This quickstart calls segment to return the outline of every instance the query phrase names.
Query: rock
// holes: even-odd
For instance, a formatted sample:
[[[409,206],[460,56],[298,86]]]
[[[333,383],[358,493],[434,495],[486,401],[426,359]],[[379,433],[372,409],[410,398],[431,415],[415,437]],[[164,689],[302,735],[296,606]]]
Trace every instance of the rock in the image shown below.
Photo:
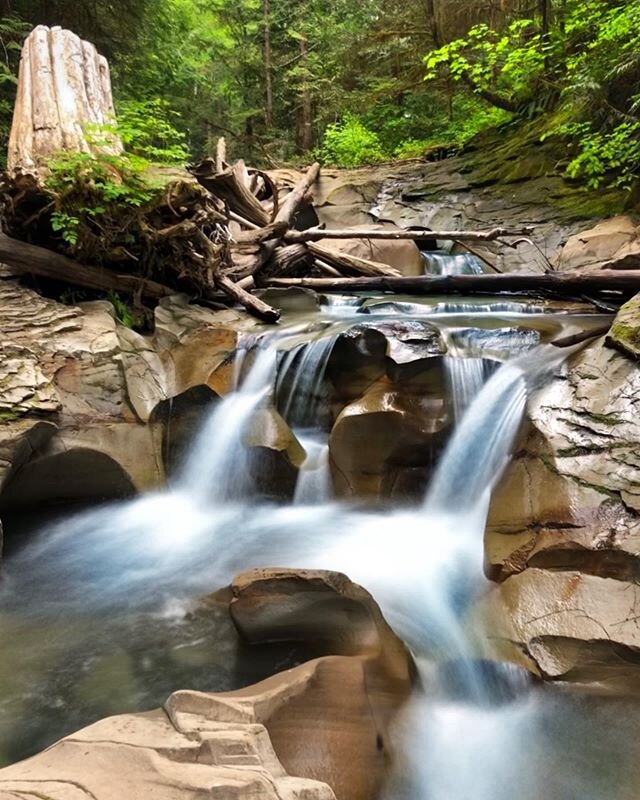
[[[634,602],[640,571],[640,526],[637,513],[639,508],[640,464],[636,456],[640,443],[636,407],[640,386],[640,375],[634,361],[598,342],[572,359],[566,374],[552,380],[530,403],[531,424],[492,501],[486,536],[487,567],[489,576],[503,583],[490,593],[489,614],[497,628],[502,654],[557,680],[620,681],[626,686],[637,659]]]
[[[334,487],[339,496],[389,497],[401,473],[408,468],[421,467],[425,483],[442,445],[451,420],[447,397],[439,393],[413,396],[409,390],[401,391],[386,378],[376,384],[359,399],[346,406],[337,418],[330,437],[330,455]]]
[[[294,494],[298,473],[305,459],[305,452],[286,422],[273,407],[261,408],[253,415],[243,436],[243,443],[249,450],[248,468],[252,484],[260,495],[277,499],[291,498]]]
[[[337,251],[361,258],[386,264],[398,270],[405,276],[416,276],[423,275],[425,271],[423,258],[415,242],[411,241],[402,241],[354,238],[355,239],[321,239],[318,244]],[[395,228],[395,225],[349,225],[350,228],[364,227],[378,229]]]
[[[294,286],[283,288],[270,288],[257,291],[254,293],[271,306],[285,311],[300,312],[314,312],[319,310],[320,305],[318,295],[312,290]]]
[[[280,673],[256,685],[232,692],[213,694],[191,691],[174,692],[161,710],[110,717],[65,738],[30,759],[0,770],[0,799],[36,794],[57,800],[168,800],[197,797],[231,800],[375,800],[389,772],[392,756],[389,732],[395,718],[411,693],[414,669],[410,655],[385,622],[371,596],[340,574],[305,570],[255,570],[237,577],[232,584],[232,614],[240,632],[253,642],[304,637],[309,645],[317,635],[333,634],[333,622],[339,623],[337,645],[353,651],[352,656],[324,656]]]
[[[168,476],[176,475],[183,464],[188,448],[214,407],[219,397],[209,386],[193,386],[175,397],[162,401],[153,409],[149,420],[151,424],[159,424],[162,428],[162,457],[165,470]]]
[[[623,215],[604,220],[593,227],[570,237],[560,252],[558,270],[617,268],[636,269],[640,267],[640,225],[629,216]]]
[[[254,694],[241,699],[187,692],[176,693],[167,702],[166,710],[112,717],[88,727],[62,740],[35,757],[0,770],[0,799],[38,794],[56,800],[182,800],[186,797],[232,800],[335,800],[335,795],[327,784],[288,775],[277,757],[257,709],[265,699],[273,707],[289,698],[284,691],[278,692],[258,686]],[[303,689],[307,670],[306,666],[291,693]]]
[[[640,295],[636,295],[620,308],[607,336],[607,344],[618,349],[636,359],[640,358]]]
[[[388,321],[373,321],[354,326],[338,337],[327,366],[327,374],[334,385],[333,398],[335,403],[345,404],[361,396],[377,381],[385,375],[396,381],[422,372],[428,367],[429,361],[443,354],[446,350],[439,331],[432,325],[418,320],[399,319]]]
[[[521,650],[528,664],[534,664],[544,677],[570,679],[572,670],[581,671],[589,680],[602,679],[616,670],[616,664],[625,660],[637,670],[637,650],[640,645],[640,636],[637,624],[639,596],[637,584],[620,580],[581,574],[576,571],[553,572],[541,569],[528,569],[521,574],[512,576],[493,590],[486,601],[485,610],[491,621],[492,638],[511,654],[517,649]]]
[[[92,501],[97,503],[106,500],[126,498],[136,493],[131,477],[118,463],[107,455],[90,449],[75,448],[31,460],[15,473],[14,477],[4,486],[0,498],[0,507],[3,511],[27,508],[32,510],[44,506]]]
[[[407,649],[387,624],[376,602],[368,592],[340,573],[318,570],[304,570],[268,568],[252,570],[237,576],[231,585],[232,597],[230,605],[230,613],[241,637],[252,645],[279,642],[305,642],[328,653],[365,656],[381,659],[390,675],[394,675],[401,681],[410,683],[415,669]]]

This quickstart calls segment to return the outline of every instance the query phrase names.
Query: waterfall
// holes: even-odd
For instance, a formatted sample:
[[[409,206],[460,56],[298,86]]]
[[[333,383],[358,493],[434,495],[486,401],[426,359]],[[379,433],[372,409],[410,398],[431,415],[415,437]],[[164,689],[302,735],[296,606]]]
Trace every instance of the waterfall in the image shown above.
[[[184,610],[195,597],[227,583],[241,569],[278,565],[340,570],[372,592],[389,622],[414,652],[425,689],[413,699],[406,721],[406,739],[395,749],[407,755],[408,796],[417,800],[510,800],[517,782],[519,795],[528,800],[545,796],[546,772],[527,768],[532,750],[539,759],[553,752],[553,741],[544,749],[551,710],[515,672],[480,667],[477,657],[488,649],[482,631],[468,627],[467,613],[486,586],[482,571],[483,538],[490,493],[507,464],[524,415],[527,397],[571,352],[541,345],[511,359],[518,341],[492,347],[506,360],[487,380],[487,368],[479,357],[449,358],[449,376],[457,394],[459,423],[443,454],[423,503],[418,508],[362,511],[330,500],[327,435],[317,423],[325,371],[340,327],[330,327],[301,343],[287,330],[264,339],[245,354],[237,390],[220,401],[198,434],[177,484],[169,490],[85,512],[48,528],[8,562],[0,599],[3,609],[37,618],[40,628],[58,631],[56,615],[67,615],[64,660],[48,669],[73,684],[72,657],[79,636],[112,652],[114,645],[102,622],[108,618],[111,632],[134,607],[143,627],[172,610],[168,637],[185,622]],[[263,505],[245,491],[246,462],[241,439],[254,411],[269,401],[275,384],[277,401],[307,452],[292,505]],[[466,338],[465,328],[448,332],[459,353],[484,355],[487,339]],[[57,698],[38,682],[28,689],[55,713]],[[91,612],[101,623],[83,627],[74,621]],[[581,795],[569,790],[552,795],[555,800],[572,800]],[[165,698],[145,697],[149,707]]]
[[[247,488],[247,454],[242,445],[242,436],[253,414],[260,404],[268,398],[275,378],[277,352],[274,345],[269,342],[261,347],[255,348],[255,359],[245,379],[240,384],[239,388],[222,399],[205,423],[185,464],[179,483],[197,502],[208,502],[242,496]],[[240,380],[237,372],[235,380]]]
[[[302,344],[286,354],[280,367],[276,389],[278,406],[284,418],[292,428],[307,427],[315,423],[322,396],[322,386],[327,365],[337,338],[337,334],[329,334]]]
[[[457,254],[453,255],[434,252],[423,252],[422,254],[425,265],[425,271],[430,274],[444,276],[470,274],[480,274],[484,271],[482,261],[475,255],[468,253]]]

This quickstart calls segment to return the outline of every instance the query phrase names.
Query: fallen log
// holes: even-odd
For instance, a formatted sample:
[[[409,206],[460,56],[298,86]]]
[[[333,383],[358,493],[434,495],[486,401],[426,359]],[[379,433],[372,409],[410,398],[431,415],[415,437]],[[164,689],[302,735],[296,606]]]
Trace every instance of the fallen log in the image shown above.
[[[104,291],[112,290],[129,295],[138,295],[155,300],[175,293],[175,290],[156,282],[130,275],[121,275],[107,269],[83,265],[65,256],[45,248],[17,240],[0,233],[0,261],[19,271],[87,288]]]
[[[275,287],[296,286],[309,288],[325,292],[376,291],[422,295],[454,294],[542,292],[565,296],[614,291],[627,295],[640,292],[640,270],[632,271],[599,270],[591,273],[568,272],[538,273],[514,273],[438,276],[399,277],[325,278],[272,278],[264,281],[262,285]]]
[[[313,228],[303,231],[289,231],[284,238],[287,243],[303,243],[317,241],[324,239],[349,239],[356,238],[398,240],[444,240],[467,241],[493,241],[506,237],[528,236],[535,230],[529,226],[521,229],[496,228],[486,231],[430,231],[425,229],[415,230],[385,228],[381,229],[376,228],[336,229]]]
[[[241,217],[260,227],[267,225],[272,220],[270,215],[248,187],[247,172],[243,161],[239,161],[231,167],[220,173],[216,172],[216,163],[211,159],[206,159],[190,170],[198,182],[213,195],[224,200],[230,210]]]

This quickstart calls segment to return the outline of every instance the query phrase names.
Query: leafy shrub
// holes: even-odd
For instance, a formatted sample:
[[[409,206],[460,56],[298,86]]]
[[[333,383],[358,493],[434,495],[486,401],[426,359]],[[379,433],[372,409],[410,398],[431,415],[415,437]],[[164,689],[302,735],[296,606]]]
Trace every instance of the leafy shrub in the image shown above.
[[[324,163],[331,164],[345,168],[352,168],[364,165],[377,163],[387,158],[377,134],[369,129],[358,119],[351,115],[347,115],[342,121],[328,126],[325,132],[322,146],[319,155],[320,160]]]
[[[161,99],[153,99],[141,101],[129,100],[119,105],[118,112],[118,122],[116,130],[128,152],[151,162],[172,165],[185,163],[189,157],[184,134],[177,129],[175,125],[179,115],[171,109],[169,103]]]
[[[640,176],[640,122],[625,121],[607,132],[595,130],[590,122],[574,123],[559,128],[560,133],[572,138],[578,151],[566,168],[566,173],[569,177],[583,181],[590,188],[598,188],[603,185],[625,189],[629,189]]]
[[[107,243],[111,220],[121,217],[125,211],[141,207],[149,203],[158,192],[158,185],[149,181],[145,174],[149,162],[132,159],[125,155],[117,156],[104,153],[93,154],[73,152],[60,152],[48,165],[51,173],[45,184],[55,195],[56,207],[51,217],[52,230],[59,234],[64,243],[75,253],[83,243],[83,232],[91,231],[97,236],[102,235]]]
[[[420,158],[433,146],[434,142],[429,139],[417,139],[411,138],[403,141],[396,147],[393,153],[395,159],[405,159]]]

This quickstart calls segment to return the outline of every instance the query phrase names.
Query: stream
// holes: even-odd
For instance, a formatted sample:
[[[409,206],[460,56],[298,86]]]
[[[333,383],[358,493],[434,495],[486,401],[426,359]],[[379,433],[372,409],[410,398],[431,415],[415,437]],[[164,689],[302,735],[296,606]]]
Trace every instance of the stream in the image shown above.
[[[561,369],[572,350],[553,347],[548,340],[601,324],[603,316],[583,310],[493,299],[460,301],[377,296],[330,297],[318,312],[288,312],[278,329],[244,341],[234,361],[236,389],[217,402],[194,439],[183,467],[167,490],[76,513],[60,520],[9,522],[0,588],[0,765],[29,756],[64,735],[103,716],[158,706],[175,689],[223,691],[250,684],[296,663],[288,648],[258,658],[239,643],[224,604],[201,600],[244,569],[262,566],[312,567],[342,571],[373,594],[390,624],[414,653],[422,684],[396,732],[401,762],[385,793],[386,799],[467,800],[627,798],[638,777],[639,710],[628,700],[593,696],[534,683],[522,669],[496,661],[491,649],[490,623],[475,612],[488,584],[483,574],[483,536],[492,489],[508,463],[526,412],[527,397]],[[336,341],[353,327],[400,321],[435,325],[447,347],[444,372],[455,424],[420,502],[411,504],[351,503],[334,498],[329,460],[329,427],[325,377]],[[254,412],[274,402],[307,453],[290,503],[270,502],[256,492],[243,437]],[[434,271],[469,270],[469,259],[430,255]]]

